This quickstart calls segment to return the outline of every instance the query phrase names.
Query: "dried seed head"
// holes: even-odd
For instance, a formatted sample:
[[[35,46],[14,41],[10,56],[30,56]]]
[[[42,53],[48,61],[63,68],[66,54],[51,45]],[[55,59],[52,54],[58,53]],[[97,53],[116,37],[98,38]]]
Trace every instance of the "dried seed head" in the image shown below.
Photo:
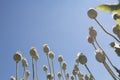
[[[87,38],[87,39],[90,44],[94,43],[94,38],[93,37],[89,35]]]
[[[58,61],[61,62],[63,61],[63,56],[61,55],[58,56]]]
[[[65,61],[64,61],[62,65],[62,69],[65,70],[66,70],[67,65]]]
[[[43,65],[43,70],[46,72],[48,69],[49,68],[45,65]]]
[[[57,78],[61,78],[62,75],[61,72],[58,72],[57,76],[59,77]]]
[[[97,49],[96,52],[96,59],[97,61],[102,63],[105,62],[106,57],[105,56],[103,53],[104,52],[100,49]]]
[[[95,9],[89,9],[87,15],[88,13],[89,18],[94,19],[96,19],[97,15],[97,13]]]
[[[50,51],[49,54],[49,58],[52,59],[54,58],[54,52]]]
[[[116,34],[120,34],[120,25],[118,24],[116,25],[114,25],[113,28],[113,32]]]
[[[49,44],[44,44],[43,46],[43,50],[48,56],[48,54],[50,50],[49,46],[47,45]]]
[[[28,65],[27,59],[23,57],[22,60],[22,65],[23,67],[27,67]]]
[[[32,58],[35,58],[37,55],[37,51],[35,47],[32,47],[30,50],[30,54]]]
[[[51,79],[49,80],[53,79],[53,75],[50,73],[47,74],[47,79]]]
[[[81,53],[80,52],[79,58],[79,62],[84,65],[85,64],[87,63],[87,57]]]
[[[16,80],[14,76],[12,76],[11,75],[10,80]]]
[[[94,38],[96,38],[97,34],[96,30],[92,27],[90,27],[89,30],[89,35]]]
[[[13,57],[16,62],[18,62],[22,59],[22,55],[21,52],[17,51],[15,55]]]
[[[28,70],[27,71],[26,69],[25,74],[27,77],[30,75],[30,71]]]

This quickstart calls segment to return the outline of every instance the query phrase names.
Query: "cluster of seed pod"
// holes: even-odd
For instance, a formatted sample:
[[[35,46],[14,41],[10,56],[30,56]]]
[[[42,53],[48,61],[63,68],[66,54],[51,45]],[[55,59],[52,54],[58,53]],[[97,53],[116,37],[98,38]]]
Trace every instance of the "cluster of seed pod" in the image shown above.
[[[92,28],[94,27],[90,27],[89,30],[89,34],[88,38],[87,38],[89,43],[92,44],[95,49],[96,55],[96,60],[101,63],[103,63],[103,64],[107,70],[113,78],[115,80],[119,79],[114,73],[108,64],[107,65],[106,59],[107,59],[111,66],[116,70],[117,69],[113,64],[105,52],[101,47],[96,39],[96,37],[97,33],[95,29]],[[106,30],[102,25],[96,18],[97,18],[97,11],[94,9],[89,9],[88,12],[88,17],[95,20],[98,24],[103,30],[103,31],[112,37],[117,41],[120,42],[120,40]],[[117,35],[120,39],[120,25],[118,24],[113,27],[113,31],[116,35],[117,33]],[[120,21],[120,15],[116,14],[114,14],[113,17],[116,21],[117,20],[119,19]],[[114,46],[114,44],[111,44],[111,46]],[[97,45],[94,44],[95,42],[96,44]]]

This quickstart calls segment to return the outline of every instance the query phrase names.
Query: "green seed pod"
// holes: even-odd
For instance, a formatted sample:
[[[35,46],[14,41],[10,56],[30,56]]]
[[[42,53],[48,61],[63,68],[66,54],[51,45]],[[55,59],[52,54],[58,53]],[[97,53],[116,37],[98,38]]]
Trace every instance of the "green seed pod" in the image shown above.
[[[87,15],[88,13],[89,18],[94,19],[96,19],[97,15],[97,13],[95,9],[89,9]]]
[[[93,37],[89,35],[87,38],[87,39],[90,44],[94,43],[94,38]]]
[[[23,67],[27,67],[28,65],[27,59],[26,58],[22,58],[22,65]]]
[[[27,77],[30,75],[30,71],[28,70],[27,71],[26,69],[25,74]]]
[[[46,72],[48,69],[49,68],[45,65],[43,65],[43,70]]]
[[[87,57],[81,53],[80,52],[79,58],[79,62],[84,65],[85,64],[87,63]]]
[[[48,56],[48,54],[50,50],[49,46],[47,45],[49,44],[44,44],[43,46],[43,50]]]
[[[105,62],[106,57],[105,56],[103,53],[104,52],[100,49],[97,49],[96,52],[96,60],[101,63]]]
[[[61,62],[63,61],[63,56],[61,55],[58,56],[58,61]]]
[[[21,52],[19,52],[17,51],[13,58],[14,58],[14,61],[19,62],[22,58]]]
[[[62,65],[62,69],[65,70],[66,70],[67,65],[65,61],[64,61]]]
[[[32,58],[35,58],[37,55],[37,51],[35,47],[32,47],[30,50],[30,54]]]
[[[62,75],[61,72],[58,72],[57,76],[59,77],[57,78],[61,78]]]
[[[54,52],[50,51],[49,54],[49,58],[52,59],[54,58]]]
[[[50,73],[47,74],[47,79],[51,79],[49,80],[53,79],[53,75]]]
[[[89,30],[89,35],[94,38],[96,38],[97,34],[96,30],[92,27],[90,27]]]
[[[11,75],[10,80],[16,80],[14,76],[12,76]]]

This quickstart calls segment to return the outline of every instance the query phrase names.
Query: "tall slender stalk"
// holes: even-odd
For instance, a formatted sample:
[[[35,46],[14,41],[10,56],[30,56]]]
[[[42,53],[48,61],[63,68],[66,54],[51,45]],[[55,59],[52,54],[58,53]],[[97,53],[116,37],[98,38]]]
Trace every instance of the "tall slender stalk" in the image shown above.
[[[87,65],[87,64],[84,65],[88,71],[90,75],[92,75],[94,80],[95,80],[94,76],[93,75]]]
[[[38,63],[36,59],[36,76],[37,80],[38,80]]]
[[[60,61],[60,66],[61,72],[62,80],[64,80],[62,68],[62,63]]]
[[[33,80],[34,80],[35,76],[33,75],[35,74],[34,69],[34,59],[32,57],[32,64],[33,76]]]
[[[103,30],[104,32],[112,37],[117,41],[120,43],[120,40],[118,39],[113,35],[106,30],[99,21],[95,18],[96,19],[94,19]]]
[[[54,78],[54,80],[55,80],[55,74],[54,67],[54,63],[52,59],[52,67]]]
[[[49,66],[50,74],[51,72],[52,74],[51,69],[49,58],[47,53],[46,57],[47,55],[48,66]]]
[[[18,62],[16,62],[16,80],[18,80]]]

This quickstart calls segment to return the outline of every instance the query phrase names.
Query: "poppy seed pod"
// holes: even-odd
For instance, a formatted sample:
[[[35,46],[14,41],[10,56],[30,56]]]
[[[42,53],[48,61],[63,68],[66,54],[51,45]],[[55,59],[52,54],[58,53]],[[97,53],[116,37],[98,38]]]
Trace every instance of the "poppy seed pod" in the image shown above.
[[[104,52],[100,49],[97,49],[96,52],[96,59],[97,61],[102,63],[105,62],[106,57],[105,56],[103,53]]]
[[[81,80],[83,78],[83,74],[79,71],[78,74],[78,76]]]
[[[43,46],[43,50],[48,56],[48,53],[50,50],[49,46],[47,45],[49,44],[44,44]]]
[[[59,77],[57,78],[61,78],[62,75],[61,72],[58,72],[57,76]]]
[[[27,67],[28,65],[27,59],[26,58],[22,58],[22,65],[23,67]]]
[[[78,72],[74,69],[73,68],[72,74],[75,76],[77,73]]]
[[[14,58],[15,61],[18,62],[22,59],[22,55],[21,52],[17,51],[13,58]]]
[[[53,79],[53,75],[50,73],[47,74],[47,79],[51,79],[49,80]]]
[[[112,16],[114,20],[120,19],[120,15],[116,13],[112,13],[114,14]]]
[[[48,67],[45,65],[43,65],[43,70],[46,71],[48,70]]]
[[[32,47],[30,50],[30,54],[32,58],[35,58],[37,55],[37,51],[35,47]]]
[[[85,80],[89,80],[89,78],[87,74],[85,76]]]
[[[66,70],[67,65],[65,61],[64,61],[62,65],[62,69],[65,70]]]
[[[89,9],[87,15],[88,13],[89,18],[94,19],[96,19],[97,15],[97,13],[95,9]]]
[[[96,38],[97,34],[96,30],[92,27],[90,27],[89,30],[89,35],[94,38]]]
[[[74,67],[75,71],[77,71],[78,73],[79,69],[77,65],[76,64]]]
[[[28,70],[27,71],[26,69],[25,74],[27,77],[30,75],[30,71]]]
[[[71,74],[71,80],[74,80],[75,79],[73,74],[72,76]]]
[[[81,53],[80,52],[79,58],[79,62],[82,64],[86,64],[87,62],[87,57]]]
[[[21,78],[20,80],[25,80],[25,78]]]
[[[63,56],[61,55],[58,56],[58,61],[61,62],[63,61]]]
[[[54,52],[50,51],[49,54],[49,58],[52,59],[54,58]]]
[[[90,44],[94,43],[94,38],[93,37],[89,35],[87,38],[87,39]]]
[[[34,59],[36,60],[40,59],[39,58],[38,52],[35,57],[34,55]]]
[[[115,25],[113,27],[113,32],[116,34],[120,34],[120,28],[119,24]]]
[[[12,76],[11,75],[10,80],[16,80],[14,76]]]

